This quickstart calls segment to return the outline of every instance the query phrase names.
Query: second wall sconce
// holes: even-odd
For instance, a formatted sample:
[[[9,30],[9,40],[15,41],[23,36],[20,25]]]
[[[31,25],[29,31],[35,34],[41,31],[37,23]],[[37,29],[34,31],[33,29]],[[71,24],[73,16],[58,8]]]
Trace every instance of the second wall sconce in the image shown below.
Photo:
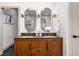
[[[53,10],[53,18],[57,18],[57,11],[55,10]]]
[[[24,16],[25,15],[21,14],[21,17],[24,18]]]
[[[37,17],[39,18],[40,16],[38,13]]]

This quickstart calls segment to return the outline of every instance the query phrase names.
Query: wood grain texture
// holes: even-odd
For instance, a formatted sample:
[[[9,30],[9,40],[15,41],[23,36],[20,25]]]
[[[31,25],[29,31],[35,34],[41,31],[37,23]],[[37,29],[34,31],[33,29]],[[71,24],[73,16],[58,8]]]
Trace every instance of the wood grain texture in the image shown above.
[[[59,38],[15,38],[14,45],[14,55],[17,56],[62,56],[63,54],[63,39]]]

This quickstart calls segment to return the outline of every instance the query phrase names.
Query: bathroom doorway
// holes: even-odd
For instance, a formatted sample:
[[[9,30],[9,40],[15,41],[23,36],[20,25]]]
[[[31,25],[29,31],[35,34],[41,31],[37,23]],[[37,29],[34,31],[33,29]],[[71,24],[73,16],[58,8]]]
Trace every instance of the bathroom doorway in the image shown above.
[[[18,8],[13,8],[15,7],[11,8],[13,7],[2,7],[3,14],[2,15],[3,20],[2,29],[3,27],[2,33],[3,31],[2,36],[2,43],[3,51],[4,51],[14,44],[14,38],[18,36]]]
[[[69,55],[74,56],[79,56],[79,3],[71,3],[70,8],[70,20],[69,18],[70,22],[70,32],[69,30],[70,35],[69,38],[70,36],[69,41],[69,46],[68,44],[69,48],[69,53],[68,51]]]

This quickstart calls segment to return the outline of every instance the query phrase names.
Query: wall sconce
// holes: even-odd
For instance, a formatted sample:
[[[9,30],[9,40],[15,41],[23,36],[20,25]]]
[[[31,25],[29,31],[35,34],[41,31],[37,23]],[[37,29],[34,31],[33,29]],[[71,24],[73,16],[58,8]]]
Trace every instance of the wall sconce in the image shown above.
[[[55,9],[53,12],[53,18],[54,18],[58,21],[56,22],[60,22],[58,15],[58,13]]]
[[[56,18],[57,18],[57,13],[54,9],[53,13],[53,17]]]
[[[40,17],[39,13],[38,16],[39,17]]]
[[[4,10],[4,8],[1,9]]]
[[[55,18],[58,16],[55,14],[52,16]]]
[[[21,17],[24,18],[24,16],[25,15],[21,14]]]

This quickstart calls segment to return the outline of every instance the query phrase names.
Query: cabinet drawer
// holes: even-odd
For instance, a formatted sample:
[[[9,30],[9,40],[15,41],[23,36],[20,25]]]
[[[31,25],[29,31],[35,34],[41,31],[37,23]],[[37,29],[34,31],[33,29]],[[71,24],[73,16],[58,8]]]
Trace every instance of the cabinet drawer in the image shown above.
[[[39,49],[41,48],[37,49],[32,49],[31,51],[32,55],[41,56],[45,56],[46,55],[47,57],[48,53],[48,50],[44,49]]]

